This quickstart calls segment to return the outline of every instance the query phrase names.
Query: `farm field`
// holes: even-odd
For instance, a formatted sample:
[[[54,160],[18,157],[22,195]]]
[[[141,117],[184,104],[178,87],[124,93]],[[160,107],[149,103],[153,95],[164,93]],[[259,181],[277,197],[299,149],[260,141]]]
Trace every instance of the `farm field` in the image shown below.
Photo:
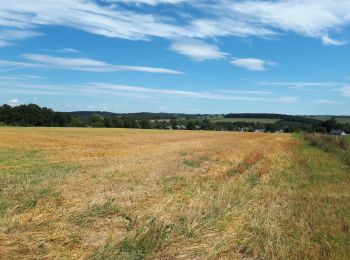
[[[0,127],[0,259],[53,259],[57,258],[78,259],[234,259],[247,258],[268,259],[307,258],[348,259],[350,250],[350,170],[334,155],[307,145],[300,138],[286,134],[270,134],[219,132],[75,128],[30,128]]]
[[[340,123],[344,123],[342,124],[349,123],[350,123],[350,116],[346,117],[336,117],[336,120]],[[331,116],[316,116],[312,117],[309,118],[312,118],[324,121],[327,120],[331,119]]]
[[[258,122],[263,123],[274,123],[278,121],[280,119],[264,118],[211,118],[210,121],[214,123],[217,122],[233,122],[231,123],[238,122],[256,123]]]

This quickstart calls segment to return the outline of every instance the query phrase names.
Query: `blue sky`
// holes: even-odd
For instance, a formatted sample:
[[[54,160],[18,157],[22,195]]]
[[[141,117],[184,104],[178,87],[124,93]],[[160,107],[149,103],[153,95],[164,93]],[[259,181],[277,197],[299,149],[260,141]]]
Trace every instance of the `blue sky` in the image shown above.
[[[53,1],[1,0],[0,5],[0,102],[13,105],[34,103],[61,111],[92,110],[104,110],[116,112],[170,112],[205,113],[255,112],[299,114],[350,114],[350,1],[346,0],[297,0],[260,1],[216,0],[69,0]]]

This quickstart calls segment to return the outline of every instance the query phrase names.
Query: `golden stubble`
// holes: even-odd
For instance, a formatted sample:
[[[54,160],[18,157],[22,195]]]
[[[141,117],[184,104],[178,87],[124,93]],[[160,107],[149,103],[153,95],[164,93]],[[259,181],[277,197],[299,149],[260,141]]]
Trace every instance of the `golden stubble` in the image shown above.
[[[43,154],[46,160],[60,164],[75,165],[81,166],[78,172],[53,182],[47,181],[47,185],[53,185],[55,190],[61,194],[59,198],[42,200],[31,212],[8,214],[8,222],[24,227],[30,223],[31,229],[19,228],[14,232],[0,233],[0,249],[7,258],[13,254],[17,257],[34,258],[40,254],[46,258],[57,258],[66,257],[79,259],[87,257],[95,248],[104,244],[109,239],[120,240],[133,232],[130,228],[130,218],[140,225],[154,216],[166,222],[172,220],[179,214],[202,203],[200,197],[191,199],[186,193],[186,182],[201,178],[209,178],[215,181],[237,182],[247,170],[241,164],[253,166],[260,178],[268,178],[271,167],[282,167],[277,163],[279,159],[293,144],[289,134],[271,134],[193,131],[175,131],[116,129],[45,128],[0,128],[1,149],[24,151],[38,150]],[[113,217],[99,219],[86,226],[78,226],[71,222],[71,217],[87,209],[93,205],[100,204],[111,199],[117,203],[123,214]],[[207,246],[205,241],[211,241],[210,236],[232,237],[232,227],[229,233],[207,231],[201,238],[190,245],[174,238],[174,246],[187,249],[188,253],[183,254],[184,259],[203,247],[211,247],[209,242]],[[164,190],[164,181],[175,176],[185,178],[185,184],[170,184],[171,192]],[[228,177],[227,172],[232,169],[238,172],[236,176]],[[35,165],[23,165],[19,162],[14,167],[35,167]],[[188,213],[193,215],[193,226],[197,225],[195,213]],[[40,247],[47,247],[47,251],[40,251]],[[189,204],[181,206],[182,201]],[[191,185],[197,185],[195,180]],[[125,216],[130,216],[126,221]]]

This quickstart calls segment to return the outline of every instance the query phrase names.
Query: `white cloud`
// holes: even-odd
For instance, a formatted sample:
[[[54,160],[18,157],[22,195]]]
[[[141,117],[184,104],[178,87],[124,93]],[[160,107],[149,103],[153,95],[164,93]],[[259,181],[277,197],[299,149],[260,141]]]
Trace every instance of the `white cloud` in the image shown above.
[[[227,93],[231,93],[242,94],[259,95],[269,95],[274,93],[269,91],[252,90],[224,90],[220,92]]]
[[[347,44],[345,43],[347,42],[336,40],[331,38],[327,35],[323,35],[322,37],[322,41],[324,45],[328,45],[339,46]]]
[[[112,38],[119,38],[133,40],[144,40],[150,37],[158,37],[167,38],[185,34],[185,30],[181,27],[173,24],[164,22],[156,15],[144,13],[140,13],[120,8],[116,5],[100,5],[93,1],[79,0],[65,0],[57,1],[37,0],[33,3],[26,0],[2,0],[0,3],[0,26],[16,28],[34,28],[49,25],[56,25],[65,26]]]
[[[63,53],[76,53],[74,54],[80,53],[80,51],[72,48],[62,48],[60,49],[54,50],[54,52]]]
[[[34,95],[51,95],[76,96],[74,95],[83,96],[91,96],[96,97],[96,95],[121,96],[125,96],[144,99],[145,98],[159,98],[162,100],[165,98],[188,98],[192,99],[215,100],[242,101],[269,101],[269,99],[258,96],[247,96],[230,94],[218,92],[180,90],[174,89],[142,87],[134,86],[105,83],[94,83],[62,86],[42,84],[32,84],[17,82],[0,82],[0,88],[1,92],[14,93],[28,93]]]
[[[160,111],[166,111],[167,109],[167,107],[162,105],[160,105],[159,108]]]
[[[156,0],[105,0],[103,5],[101,1],[83,0],[66,0],[56,1],[38,0],[34,1],[20,0],[1,0],[0,5],[0,25],[16,30],[31,31],[39,27],[47,25],[54,25],[67,26],[103,36],[120,38],[132,40],[143,40],[152,37],[158,37],[170,39],[179,38],[205,38],[223,36],[237,36],[242,37],[249,36],[270,37],[278,34],[282,31],[286,32],[291,31],[309,37],[323,38],[325,43],[336,44],[341,43],[327,37],[329,32],[336,32],[341,33],[341,29],[350,23],[350,2],[346,0],[326,0],[312,1],[308,0],[244,1],[229,1],[225,0],[211,1]],[[129,4],[145,4],[149,5],[172,4],[174,12],[166,17],[160,16],[156,9],[135,9],[120,5],[121,2]],[[178,14],[187,10],[182,8],[182,2],[192,6],[195,11],[189,16],[182,16]]]
[[[56,1],[38,0],[34,1],[22,0],[1,0],[0,5],[0,27],[5,29],[0,30],[0,47],[12,44],[16,41],[40,35],[40,28],[46,26],[64,26],[107,37],[131,40],[148,40],[155,37],[167,39],[173,43],[170,48],[177,52],[197,60],[221,59],[228,55],[220,50],[217,46],[204,42],[207,39],[233,36],[240,37],[255,36],[267,39],[273,37],[281,36],[285,32],[293,32],[302,36],[318,38],[326,45],[340,46],[346,42],[333,39],[329,35],[342,38],[343,29],[350,24],[350,0],[326,0],[312,1],[308,0],[238,1],[220,0],[216,1],[152,0],[66,0]],[[259,71],[265,70],[267,62],[256,59],[239,59],[232,62],[248,69]],[[164,15],[154,6],[171,4],[171,11]],[[76,50],[68,48],[61,52],[77,53]],[[190,6],[194,11],[190,13],[184,6]],[[178,39],[191,39],[186,41]],[[144,7],[148,4],[152,7]]]
[[[17,105],[19,103],[18,99],[12,99],[7,102],[11,105]]]
[[[279,0],[277,1],[252,1],[236,2],[232,4],[228,4],[232,12],[237,15],[240,15],[240,19],[259,24],[260,26],[277,28],[275,29],[286,31],[290,31],[311,37],[323,37],[327,32],[336,30],[337,28],[341,28],[350,23],[350,2],[347,0],[339,0],[335,1],[331,0],[321,0],[317,1],[301,0]]]
[[[6,46],[11,45],[11,43],[6,41],[0,40],[0,47],[2,47]]]
[[[162,16],[154,10],[148,9],[142,10],[138,10],[122,7],[119,3],[122,1],[104,1],[104,6],[92,0],[66,0],[56,1],[38,0],[30,2],[26,0],[2,0],[0,3],[0,26],[5,26],[17,30],[21,29],[30,31],[46,25],[55,25],[65,26],[112,38],[119,38],[131,40],[146,40],[152,37],[158,37],[170,39],[179,38],[203,38],[234,35],[243,37],[253,35],[265,37],[276,34],[268,28],[244,21],[236,17],[227,16],[227,7],[221,0],[212,5],[208,8],[204,2],[192,1],[187,1],[186,4],[190,4],[199,13],[210,13],[205,17],[212,17],[209,19],[203,19],[200,17],[182,16],[177,15],[184,10],[175,5],[186,1],[178,0],[143,0],[123,1],[130,3],[142,3],[151,5],[162,4],[173,4],[177,7],[173,15]],[[217,12],[219,6],[222,6],[223,11]]]
[[[39,80],[44,79],[44,77],[35,75],[19,74],[11,74],[13,75],[0,76],[0,79],[5,80],[13,80],[18,81]]]
[[[294,103],[299,101],[299,97],[287,96],[279,96],[277,95],[261,97],[261,94],[240,95],[237,93],[224,93],[221,91],[203,91],[183,90],[163,88],[140,87],[140,86],[123,85],[100,82],[101,83],[91,83],[72,85],[59,85],[37,84],[31,84],[16,82],[12,83],[4,82],[0,82],[0,91],[4,93],[11,93],[49,96],[70,96],[89,97],[106,96],[131,97],[137,99],[149,99],[162,101],[172,99],[177,99],[181,100],[185,99],[196,100],[209,100],[232,101],[255,102],[269,102]],[[349,88],[349,97],[350,95],[350,86]]]
[[[299,101],[299,98],[297,97],[290,97],[286,96],[288,97],[282,97],[277,99],[277,101],[281,102],[282,103],[295,103]]]
[[[171,74],[183,74],[180,71],[163,68],[148,67],[136,66],[132,66],[114,65],[110,64],[100,61],[91,59],[79,58],[70,58],[53,56],[36,54],[24,54],[21,56],[31,61],[34,63],[17,62],[0,60],[0,66],[16,67],[25,68],[50,68],[70,70],[76,70],[94,72],[104,72],[127,71],[132,71],[152,73]]]
[[[321,99],[313,101],[313,103],[320,104],[339,104],[340,102],[332,100],[326,99]]]
[[[346,97],[350,97],[350,86],[345,86],[341,88],[336,91],[339,91],[341,95]]]
[[[205,42],[199,40],[195,40],[187,39],[185,40],[180,40],[173,43],[170,47],[170,49],[184,55],[188,56],[193,59],[196,60],[205,60],[220,59],[225,58],[228,54],[220,51],[217,46],[205,43]]]
[[[32,30],[26,29],[28,30],[19,29],[17,28],[15,29],[0,30],[0,47],[2,47],[15,44],[12,42],[14,41],[21,40],[25,39],[39,36],[41,34]],[[1,14],[1,8],[0,10],[0,16]],[[1,18],[0,20],[0,26],[1,24]]]
[[[186,0],[106,0],[106,2],[112,2],[116,3],[119,2],[123,2],[129,4],[145,4],[155,6],[155,5],[166,4],[176,4],[184,2]]]
[[[270,86],[286,87],[291,88],[298,88],[315,87],[334,87],[340,85],[338,84],[343,84],[340,82],[275,82],[263,81],[258,83],[261,85]]]
[[[9,72],[23,69],[32,68],[37,68],[41,67],[37,64],[35,64],[24,62],[10,61],[4,60],[0,60],[0,67],[7,67],[4,69],[0,70],[0,73],[5,72]]]
[[[236,66],[244,68],[249,70],[256,71],[262,71],[266,70],[266,67],[264,66],[271,64],[270,62],[267,62],[263,60],[252,58],[243,58],[241,59],[235,59],[231,61],[232,64]]]

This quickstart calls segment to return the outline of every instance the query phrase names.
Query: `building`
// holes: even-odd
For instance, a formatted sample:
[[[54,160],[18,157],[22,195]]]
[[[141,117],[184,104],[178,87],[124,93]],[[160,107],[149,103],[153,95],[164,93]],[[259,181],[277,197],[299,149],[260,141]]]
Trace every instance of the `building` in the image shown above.
[[[284,133],[284,129],[283,131],[282,129],[275,132],[276,133]]]
[[[330,134],[333,135],[343,136],[347,135],[345,131],[341,130],[331,130]]]
[[[176,125],[174,128],[178,130],[186,130],[186,127],[182,125]]]

